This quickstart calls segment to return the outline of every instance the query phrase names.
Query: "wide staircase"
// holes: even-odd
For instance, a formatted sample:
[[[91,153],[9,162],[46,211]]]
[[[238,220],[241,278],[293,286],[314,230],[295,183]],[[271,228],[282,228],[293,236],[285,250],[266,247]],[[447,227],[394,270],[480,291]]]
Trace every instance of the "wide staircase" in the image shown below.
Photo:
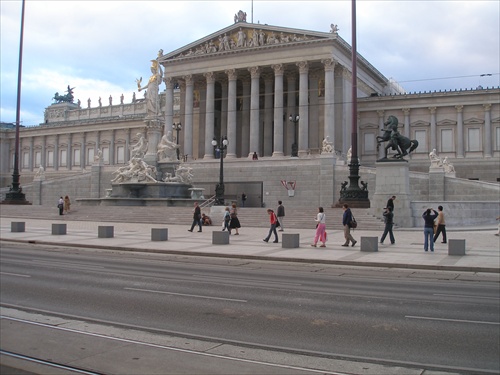
[[[192,207],[160,207],[136,206],[132,207],[118,206],[85,206],[73,204],[69,215],[59,216],[57,206],[52,207],[35,205],[28,206],[6,205],[0,205],[0,216],[14,218],[48,219],[52,220],[110,222],[124,222],[168,225],[173,224],[190,225],[192,221]],[[284,224],[285,229],[315,229],[314,219],[317,214],[317,208],[301,209],[286,208],[286,214]],[[242,227],[269,227],[269,217],[265,208],[238,208],[238,216]],[[384,225],[382,221],[369,214],[368,209],[353,209],[353,213],[358,223],[358,230],[378,230],[383,231]],[[342,230],[342,208],[325,208],[327,228],[331,230]],[[222,214],[210,214],[210,208],[205,208],[201,210],[212,218],[213,226],[222,226]]]

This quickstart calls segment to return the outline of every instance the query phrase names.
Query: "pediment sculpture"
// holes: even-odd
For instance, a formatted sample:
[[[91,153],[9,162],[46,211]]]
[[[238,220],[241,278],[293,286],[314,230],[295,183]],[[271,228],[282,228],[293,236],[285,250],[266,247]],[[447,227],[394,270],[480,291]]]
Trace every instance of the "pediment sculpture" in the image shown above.
[[[281,32],[277,32],[270,30],[265,30],[261,28],[255,28],[251,29],[246,27],[240,27],[228,32],[226,32],[212,39],[193,47],[174,56],[173,58],[179,58],[203,55],[249,48],[253,48],[266,46],[306,41],[308,40],[319,39],[305,34],[299,36],[295,33]]]

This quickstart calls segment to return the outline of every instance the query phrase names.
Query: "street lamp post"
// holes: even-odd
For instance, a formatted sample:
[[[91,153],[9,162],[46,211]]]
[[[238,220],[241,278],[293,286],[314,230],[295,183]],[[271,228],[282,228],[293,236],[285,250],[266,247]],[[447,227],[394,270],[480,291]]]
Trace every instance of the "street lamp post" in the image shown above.
[[[220,169],[219,182],[216,186],[215,190],[216,194],[215,203],[217,205],[224,205],[224,189],[225,191],[224,184],[223,167],[224,151],[227,149],[228,141],[226,136],[222,136],[219,144],[218,144],[215,136],[213,139],[212,143],[215,152],[217,148],[219,149],[220,165]]]
[[[173,123],[172,128],[172,129],[176,131],[176,143],[179,147],[179,132],[182,130],[182,124],[180,123]],[[180,160],[180,151],[178,146],[176,150],[177,157],[177,160]]]
[[[295,115],[295,114],[289,116],[289,120],[294,124],[294,142],[292,145],[292,149],[291,156],[294,157],[298,157],[298,136],[297,132],[298,132],[297,126],[299,119],[299,115]]]

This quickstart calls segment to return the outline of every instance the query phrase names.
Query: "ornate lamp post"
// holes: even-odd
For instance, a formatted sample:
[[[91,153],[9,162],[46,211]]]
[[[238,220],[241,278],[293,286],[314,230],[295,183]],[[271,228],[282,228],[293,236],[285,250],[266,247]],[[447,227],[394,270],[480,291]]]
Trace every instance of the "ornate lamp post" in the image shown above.
[[[182,124],[180,123],[173,123],[172,128],[175,132],[176,130],[176,144],[179,145],[179,133],[182,129]],[[179,147],[177,147],[176,152],[177,156],[177,160],[180,160],[180,152]]]
[[[292,145],[292,149],[291,156],[294,157],[298,157],[298,136],[297,131],[298,131],[297,127],[299,119],[299,115],[295,115],[295,114],[289,116],[289,120],[294,124],[294,142]]]
[[[220,171],[219,182],[216,186],[215,193],[216,191],[215,205],[224,205],[224,193],[225,187],[224,189],[223,167],[224,151],[227,150],[228,141],[226,136],[221,137],[221,138],[220,144],[217,143],[216,137],[213,138],[212,144],[215,152],[219,148],[220,166]]]

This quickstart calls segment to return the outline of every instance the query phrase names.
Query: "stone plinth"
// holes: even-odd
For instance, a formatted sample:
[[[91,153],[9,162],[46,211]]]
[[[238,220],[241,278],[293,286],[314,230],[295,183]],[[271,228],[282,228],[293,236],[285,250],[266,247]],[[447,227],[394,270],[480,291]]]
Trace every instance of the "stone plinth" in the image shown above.
[[[409,179],[409,166],[407,161],[385,161],[376,163],[376,190],[371,200],[371,214],[381,219],[383,218],[383,212],[389,198],[394,195],[396,196],[394,212],[394,223],[401,227],[413,227],[413,223],[411,205]]]
[[[455,256],[460,256],[465,255],[465,239],[449,239],[448,242],[448,255]]]
[[[361,242],[360,251],[365,252],[378,252],[378,237],[361,237]]]
[[[66,235],[67,233],[67,225],[65,224],[52,224],[52,235]]]
[[[282,236],[282,248],[296,248],[300,247],[300,235],[297,233],[284,233]]]
[[[11,232],[25,232],[25,222],[11,222]]]
[[[167,241],[168,239],[168,228],[151,228],[151,241]]]
[[[99,226],[98,229],[98,238],[113,238],[114,236],[114,226]]]
[[[215,245],[224,245],[229,244],[229,232],[225,231],[216,231],[212,232],[212,244]]]

